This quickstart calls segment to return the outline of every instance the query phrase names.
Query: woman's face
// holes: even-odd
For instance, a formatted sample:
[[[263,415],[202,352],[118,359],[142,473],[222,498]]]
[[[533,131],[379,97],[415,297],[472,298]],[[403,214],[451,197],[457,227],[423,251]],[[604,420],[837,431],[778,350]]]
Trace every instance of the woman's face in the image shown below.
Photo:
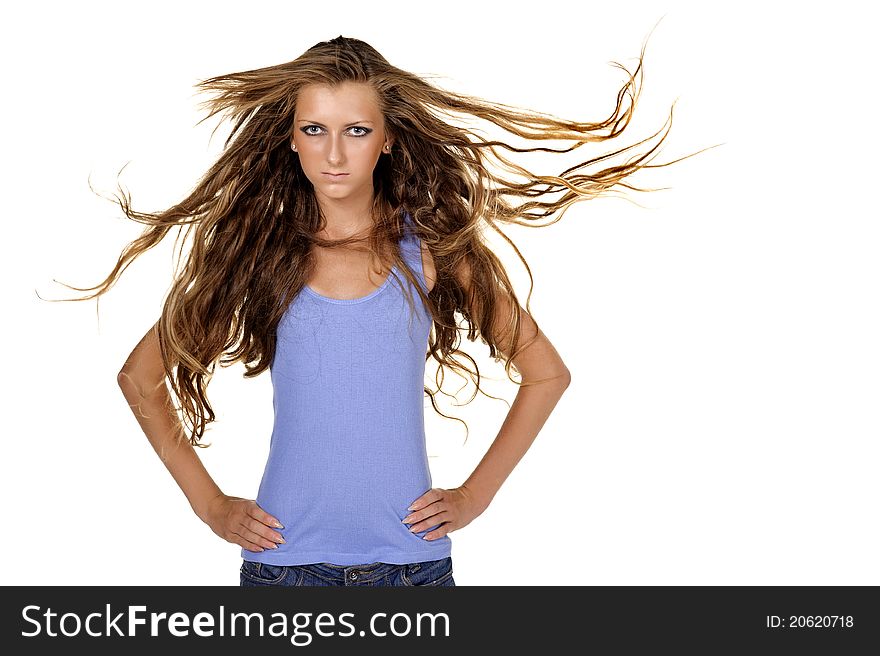
[[[372,174],[385,145],[391,146],[391,139],[386,139],[383,116],[378,106],[374,90],[365,83],[344,82],[336,87],[320,84],[306,85],[300,92],[294,114],[294,126],[291,145],[298,154],[303,171],[312,184],[319,198],[339,199],[363,195],[371,198],[373,193]],[[333,178],[327,173],[345,173]]]

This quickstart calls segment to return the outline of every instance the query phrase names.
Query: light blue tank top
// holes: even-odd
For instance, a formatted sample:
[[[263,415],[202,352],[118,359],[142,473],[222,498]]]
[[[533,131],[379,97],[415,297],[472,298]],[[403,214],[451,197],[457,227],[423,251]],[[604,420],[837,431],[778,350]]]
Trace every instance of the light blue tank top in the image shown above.
[[[400,284],[409,285],[416,313],[410,311],[407,299],[395,280],[396,266],[381,287],[363,297],[344,301],[323,296],[306,286],[293,300],[278,325],[276,352],[270,371],[273,387],[274,422],[269,455],[255,502],[282,523],[285,543],[258,553],[241,548],[242,559],[276,565],[293,565],[325,562],[344,566],[379,562],[402,564],[445,558],[452,554],[449,535],[430,541],[422,539],[434,526],[414,534],[402,521],[409,513],[408,506],[432,487],[424,430],[424,375],[431,316],[409,282],[399,273]],[[405,212],[405,232],[400,244],[402,256],[426,292],[418,235],[411,231],[412,218]]]

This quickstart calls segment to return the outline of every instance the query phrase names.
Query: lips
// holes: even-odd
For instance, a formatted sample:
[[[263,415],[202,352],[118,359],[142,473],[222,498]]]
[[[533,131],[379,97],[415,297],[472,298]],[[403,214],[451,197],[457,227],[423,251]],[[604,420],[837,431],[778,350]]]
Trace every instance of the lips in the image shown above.
[[[345,173],[341,173],[321,172],[325,175],[332,177],[343,177],[349,174]]]

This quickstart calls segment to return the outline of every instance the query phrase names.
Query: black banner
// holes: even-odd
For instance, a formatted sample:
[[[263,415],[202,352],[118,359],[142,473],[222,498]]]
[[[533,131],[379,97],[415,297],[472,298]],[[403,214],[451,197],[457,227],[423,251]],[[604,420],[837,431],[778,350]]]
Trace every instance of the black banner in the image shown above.
[[[715,653],[716,649],[756,648],[778,650],[798,649],[798,653],[857,653],[857,647],[878,647],[880,636],[880,604],[877,587],[724,587],[720,586],[640,587],[494,587],[464,586],[440,588],[320,587],[252,588],[230,587],[10,587],[2,588],[2,644],[8,654],[8,647],[35,648],[38,653],[65,653],[71,649],[87,649],[89,654],[117,653],[128,646],[186,650],[220,645],[270,647],[276,653],[329,653],[352,647],[384,653],[449,653],[470,648],[523,650],[553,648],[585,652],[610,648],[616,653],[635,653],[633,649],[669,650],[675,653]]]

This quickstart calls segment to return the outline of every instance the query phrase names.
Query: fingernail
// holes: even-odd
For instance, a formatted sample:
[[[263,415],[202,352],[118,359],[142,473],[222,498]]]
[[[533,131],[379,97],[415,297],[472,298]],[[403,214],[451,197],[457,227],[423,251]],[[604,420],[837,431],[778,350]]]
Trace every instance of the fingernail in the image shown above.
[[[407,509],[411,511],[414,510],[414,504],[410,505]]]
[[[274,522],[274,526],[278,528],[284,528],[283,525],[281,525],[277,520]]]

